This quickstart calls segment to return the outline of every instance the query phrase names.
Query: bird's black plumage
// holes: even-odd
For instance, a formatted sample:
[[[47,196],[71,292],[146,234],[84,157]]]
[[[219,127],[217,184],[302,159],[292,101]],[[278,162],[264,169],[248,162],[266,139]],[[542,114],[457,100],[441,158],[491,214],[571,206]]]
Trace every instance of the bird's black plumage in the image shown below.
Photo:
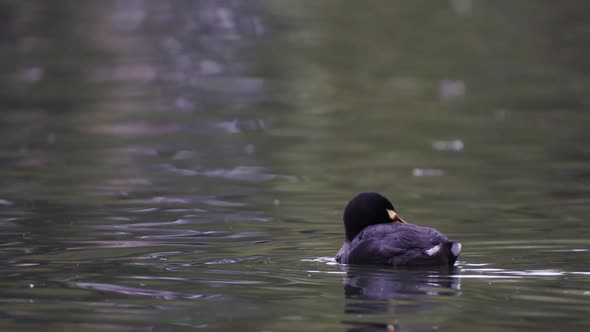
[[[384,197],[377,193],[363,193],[358,195],[350,201],[345,209],[344,218],[344,223],[346,231],[346,240],[336,257],[337,262],[345,264],[373,264],[399,266],[453,266],[459,254],[461,246],[458,242],[450,241],[446,236],[434,229],[400,222],[393,222],[389,217],[387,210],[394,210],[393,205]]]

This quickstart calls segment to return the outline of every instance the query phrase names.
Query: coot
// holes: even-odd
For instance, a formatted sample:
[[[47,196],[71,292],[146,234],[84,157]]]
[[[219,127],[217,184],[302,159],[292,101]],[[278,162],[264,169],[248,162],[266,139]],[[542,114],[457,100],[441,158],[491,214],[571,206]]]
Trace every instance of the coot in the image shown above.
[[[423,227],[407,223],[398,216],[392,203],[386,198],[378,193],[372,192],[360,193],[350,201],[345,209],[343,218],[345,229],[345,241],[336,257],[337,262],[345,264],[366,264],[387,265],[399,267],[443,266],[453,267],[461,249],[461,244],[450,240],[444,235],[433,228]]]

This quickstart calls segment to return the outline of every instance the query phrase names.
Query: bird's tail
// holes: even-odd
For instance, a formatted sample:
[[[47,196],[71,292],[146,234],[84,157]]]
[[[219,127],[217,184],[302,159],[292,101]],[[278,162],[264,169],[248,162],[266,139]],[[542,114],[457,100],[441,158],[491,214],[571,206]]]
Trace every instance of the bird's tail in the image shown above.
[[[461,243],[452,241],[446,241],[445,245],[450,254],[449,257],[449,266],[453,266],[460,254],[462,246]]]

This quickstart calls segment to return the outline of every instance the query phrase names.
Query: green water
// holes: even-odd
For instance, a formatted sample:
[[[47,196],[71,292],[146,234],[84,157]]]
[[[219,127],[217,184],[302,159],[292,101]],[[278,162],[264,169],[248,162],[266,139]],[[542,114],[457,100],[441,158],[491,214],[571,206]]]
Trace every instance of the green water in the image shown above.
[[[107,1],[4,1],[0,6],[0,185],[0,331],[233,331],[508,331],[587,331],[590,327],[590,244],[589,119],[588,4],[582,1],[443,1],[439,2],[341,1]],[[331,260],[342,242],[341,212],[349,198],[362,191],[378,191],[389,197],[406,221],[434,227],[464,245],[455,273],[341,266]]]

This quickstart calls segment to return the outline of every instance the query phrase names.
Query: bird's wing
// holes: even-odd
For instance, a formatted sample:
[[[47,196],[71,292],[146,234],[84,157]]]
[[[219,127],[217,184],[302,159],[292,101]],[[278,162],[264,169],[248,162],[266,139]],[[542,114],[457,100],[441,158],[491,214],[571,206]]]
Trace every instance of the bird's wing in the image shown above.
[[[352,264],[357,264],[355,263],[364,264],[389,264],[393,256],[402,255],[407,251],[404,249],[367,239],[368,240],[361,240],[355,243],[348,255],[347,263]]]
[[[403,224],[393,223],[391,224],[382,224],[369,227],[362,231],[350,244],[351,249],[348,256],[348,263],[383,264],[388,264],[394,261],[403,260],[406,255],[416,256],[417,255],[426,255],[422,253],[432,248],[438,244],[448,241],[445,235],[431,228],[418,226],[410,224]]]

